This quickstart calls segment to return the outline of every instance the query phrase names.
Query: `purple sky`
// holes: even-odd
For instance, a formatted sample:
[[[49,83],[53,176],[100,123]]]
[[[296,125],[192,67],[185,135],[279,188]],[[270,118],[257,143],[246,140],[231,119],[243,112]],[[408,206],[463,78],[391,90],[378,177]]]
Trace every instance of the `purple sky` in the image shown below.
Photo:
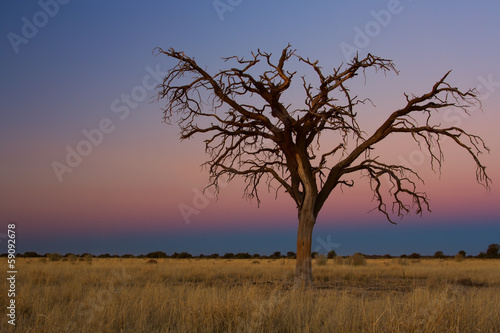
[[[381,214],[369,211],[375,206],[366,180],[356,179],[357,188],[334,192],[318,218],[313,245],[323,251],[327,239],[338,245],[335,250],[340,253],[433,253],[438,250],[453,254],[462,249],[475,255],[493,242],[500,243],[500,192],[496,185],[500,171],[499,138],[500,69],[498,65],[500,25],[498,19],[499,3],[478,4],[467,1],[368,1],[352,3],[263,1],[179,1],[138,3],[129,1],[88,2],[45,0],[40,1],[0,3],[2,40],[0,52],[3,63],[1,80],[0,149],[2,160],[0,167],[0,220],[4,225],[14,220],[19,225],[19,251],[118,253],[144,253],[152,251],[206,253],[295,251],[296,211],[291,199],[282,193],[276,201],[273,194],[264,194],[261,207],[242,198],[243,183],[234,181],[221,191],[219,200],[198,198],[209,176],[200,166],[206,159],[202,136],[180,143],[178,126],[162,124],[161,102],[154,102],[154,86],[174,62],[164,57],[151,55],[155,46],[184,50],[212,73],[227,65],[219,58],[233,55],[246,56],[258,49],[277,53],[290,42],[300,55],[318,60],[325,70],[340,65],[356,48],[361,56],[370,53],[394,60],[400,76],[368,73],[366,80],[359,76],[349,87],[361,97],[368,97],[376,104],[359,109],[360,123],[370,131],[391,112],[404,105],[404,92],[418,94],[425,92],[449,69],[453,71],[448,81],[462,89],[477,88],[482,97],[483,111],[471,110],[471,118],[450,109],[437,117],[443,125],[457,125],[482,136],[491,148],[491,155],[480,156],[494,182],[489,192],[476,183],[474,165],[466,153],[448,142],[444,143],[446,158],[441,175],[430,170],[428,157],[411,141],[395,137],[376,148],[380,157],[415,168],[426,181],[419,189],[427,192],[431,200],[432,213],[404,218],[397,226],[390,225]],[[197,213],[186,218],[180,211],[191,206]],[[290,103],[303,102],[302,94],[289,95]]]

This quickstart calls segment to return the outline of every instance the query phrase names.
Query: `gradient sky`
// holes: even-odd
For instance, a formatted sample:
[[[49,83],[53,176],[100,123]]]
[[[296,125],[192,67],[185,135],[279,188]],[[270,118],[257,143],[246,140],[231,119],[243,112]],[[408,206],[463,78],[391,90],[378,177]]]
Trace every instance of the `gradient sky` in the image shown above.
[[[313,248],[325,253],[330,247],[340,253],[398,254],[416,252],[432,254],[439,249],[450,255],[462,249],[473,255],[485,250],[490,243],[500,243],[499,139],[500,69],[498,62],[500,51],[500,3],[493,1],[367,1],[348,2],[320,1],[151,1],[144,3],[128,1],[42,1],[2,2],[0,6],[2,42],[0,52],[2,63],[0,86],[2,109],[0,116],[0,219],[4,235],[8,221],[18,222],[18,251],[137,254],[153,251],[204,253],[246,252],[266,254],[276,251],[295,251],[296,211],[290,197],[263,194],[261,207],[242,198],[243,185],[235,181],[222,190],[218,201],[197,202],[204,207],[186,223],[178,207],[192,206],[198,190],[204,188],[208,174],[199,167],[205,160],[202,137],[179,143],[179,127],[162,123],[161,102],[155,102],[152,86],[175,62],[151,53],[157,46],[185,51],[213,73],[226,64],[219,58],[234,55],[245,56],[258,49],[277,53],[289,43],[303,56],[318,59],[325,70],[346,61],[343,45],[359,46],[360,56],[369,52],[394,61],[400,74],[367,73],[366,84],[361,76],[350,85],[352,91],[373,101],[376,106],[359,110],[360,122],[370,129],[383,121],[383,117],[404,104],[403,92],[419,94],[425,92],[450,69],[454,70],[448,81],[463,89],[476,87],[482,95],[483,111],[472,110],[470,118],[454,112],[439,116],[443,125],[458,125],[485,138],[492,153],[481,157],[494,181],[489,192],[476,183],[474,165],[465,152],[445,142],[446,158],[441,175],[431,172],[428,159],[409,141],[394,138],[378,147],[378,156],[411,166],[427,181],[419,188],[430,196],[432,213],[404,218],[397,226],[389,224],[381,214],[369,211],[375,206],[367,182],[356,179],[357,188],[334,192],[317,220]],[[53,163],[66,164],[68,149],[87,148],[88,154],[58,178]],[[107,131],[90,149],[84,145],[85,131],[90,132],[100,127]],[[303,96],[293,95],[290,102],[302,102]],[[368,41],[357,35],[368,30]],[[226,5],[224,12],[214,6]]]

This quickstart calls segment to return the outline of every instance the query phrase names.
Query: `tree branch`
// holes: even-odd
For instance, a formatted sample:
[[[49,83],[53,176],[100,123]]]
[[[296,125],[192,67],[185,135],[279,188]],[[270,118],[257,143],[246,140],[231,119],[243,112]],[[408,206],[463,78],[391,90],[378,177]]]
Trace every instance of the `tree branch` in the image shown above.
[[[210,174],[211,185],[218,191],[220,178],[227,175],[229,180],[240,175],[246,181],[245,196],[259,201],[258,186],[264,181],[270,190],[275,182],[292,197],[300,212],[305,201],[314,202],[315,217],[337,185],[354,186],[353,182],[344,177],[359,171],[369,179],[374,196],[378,202],[377,209],[393,222],[389,215],[391,211],[399,216],[407,214],[412,206],[419,215],[428,207],[427,195],[417,191],[415,180],[421,179],[412,169],[404,166],[385,164],[369,157],[375,145],[393,133],[410,135],[419,146],[430,153],[432,170],[437,165],[440,171],[444,156],[441,144],[443,138],[450,138],[471,156],[476,165],[476,180],[488,188],[491,180],[479,158],[480,154],[489,150],[482,138],[457,127],[445,127],[433,123],[434,116],[445,108],[457,108],[468,114],[468,107],[480,105],[475,89],[463,91],[447,83],[448,72],[426,93],[419,96],[405,94],[405,107],[392,112],[370,136],[363,132],[358,122],[357,106],[372,101],[352,94],[347,85],[354,78],[368,69],[377,71],[398,73],[392,61],[369,54],[363,59],[356,57],[349,63],[340,65],[327,74],[316,62],[300,56],[288,45],[281,52],[277,60],[271,54],[259,50],[246,59],[235,56],[222,59],[233,66],[213,75],[198,65],[194,59],[174,50],[155,49],[156,54],[163,54],[178,61],[158,86],[158,99],[165,99],[167,103],[163,110],[165,122],[170,123],[175,117],[180,128],[182,140],[201,134],[206,136],[205,149],[210,158],[205,164]],[[305,94],[304,104],[294,108],[281,102],[281,96],[293,86],[296,71],[287,70],[288,63],[294,61],[312,71],[320,86],[316,88],[303,77],[300,83]],[[393,198],[392,208],[388,209],[382,193],[381,177],[388,177],[392,186],[388,192]],[[405,203],[407,198],[411,199],[412,205]]]
[[[431,115],[438,113],[441,108],[454,107],[462,110],[467,113],[467,107],[481,105],[474,90],[468,90],[464,92],[457,88],[452,86],[445,81],[451,72],[447,72],[439,81],[435,83],[429,92],[420,96],[415,96],[411,98],[405,94],[407,104],[404,108],[394,111],[370,137],[360,143],[342,160],[332,167],[323,187],[318,196],[318,201],[316,205],[316,211],[320,210],[327,198],[338,183],[344,169],[349,168],[351,164],[363,155],[368,156],[374,145],[383,140],[391,133],[410,133],[415,141],[420,145],[421,139],[426,145],[431,157],[431,168],[434,169],[434,161],[441,167],[444,156],[439,140],[441,136],[451,137],[460,147],[465,149],[473,159],[477,166],[476,177],[477,181],[488,188],[491,180],[487,174],[485,166],[480,162],[478,155],[485,151],[490,152],[483,140],[479,136],[468,133],[464,130],[456,127],[448,128],[442,128],[438,125],[430,125]],[[425,125],[420,127],[412,114],[426,115]],[[468,144],[461,140],[461,136],[466,138]]]

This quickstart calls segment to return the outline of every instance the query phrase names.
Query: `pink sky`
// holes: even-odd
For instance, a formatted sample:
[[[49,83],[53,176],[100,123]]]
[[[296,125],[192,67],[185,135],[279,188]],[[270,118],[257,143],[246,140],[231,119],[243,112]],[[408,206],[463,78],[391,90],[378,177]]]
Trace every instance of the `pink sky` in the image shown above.
[[[246,56],[258,48],[278,53],[289,41],[300,55],[319,60],[326,70],[345,61],[340,44],[356,42],[356,27],[363,27],[374,19],[372,11],[386,10],[387,4],[329,4],[259,5],[247,2],[236,8],[222,21],[209,3],[192,8],[185,3],[134,6],[130,4],[79,4],[75,2],[68,5],[15,54],[8,39],[4,37],[1,55],[7,65],[1,82],[3,107],[0,117],[1,183],[0,220],[22,222],[30,239],[47,237],[53,234],[111,234],[117,230],[130,233],[145,231],[168,233],[208,230],[215,231],[237,226],[243,230],[286,227],[296,228],[296,211],[291,199],[282,193],[277,201],[262,188],[263,201],[260,208],[242,198],[243,186],[237,181],[221,191],[219,201],[213,200],[186,224],[178,205],[193,206],[194,190],[204,188],[209,174],[199,167],[206,159],[202,137],[179,143],[178,126],[162,124],[161,103],[152,103],[154,93],[150,88],[160,74],[175,64],[171,60],[150,55],[154,46],[175,47],[192,55],[212,73],[226,65],[219,57],[234,55]],[[401,8],[359,54],[372,53],[393,59],[401,75],[367,73],[366,84],[362,75],[350,85],[352,91],[362,97],[370,97],[377,107],[367,105],[359,110],[360,121],[369,134],[392,111],[404,105],[404,92],[420,94],[426,91],[451,68],[449,81],[463,89],[476,87],[482,95],[484,112],[473,110],[470,118],[451,113],[435,118],[444,126],[460,126],[483,137],[491,149],[491,155],[480,156],[494,182],[489,192],[476,183],[472,158],[449,142],[444,145],[446,157],[441,176],[430,171],[428,158],[420,153],[412,142],[396,136],[378,147],[374,154],[394,163],[409,163],[427,182],[419,188],[428,193],[433,213],[425,212],[422,219],[407,219],[408,223],[448,224],[457,221],[471,225],[500,222],[500,192],[497,185],[500,174],[499,136],[500,74],[498,64],[500,25],[493,5],[462,4],[400,1]],[[335,192],[319,215],[318,225],[361,227],[384,222],[382,214],[367,212],[375,206],[366,180],[356,180],[356,188]],[[74,149],[85,137],[81,131],[96,129],[107,118],[113,128],[78,166],[58,177],[53,168],[53,162],[64,163],[68,146]],[[3,31],[21,33],[23,17],[31,17],[39,8],[36,3],[24,4],[1,4]],[[130,104],[123,101],[123,96],[143,93],[148,96]],[[302,103],[304,96],[296,93],[288,95],[292,103]],[[286,29],[278,23],[305,16]],[[262,22],[253,31],[256,16]],[[331,13],[339,13],[334,21]],[[326,32],[320,39],[318,31]]]

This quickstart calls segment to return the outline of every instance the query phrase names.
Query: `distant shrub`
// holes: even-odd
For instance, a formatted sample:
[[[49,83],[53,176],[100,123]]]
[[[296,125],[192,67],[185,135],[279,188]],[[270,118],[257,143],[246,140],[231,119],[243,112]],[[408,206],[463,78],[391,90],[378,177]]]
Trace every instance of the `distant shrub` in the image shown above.
[[[422,256],[418,253],[412,253],[412,254],[407,257],[409,258],[414,259],[418,259]]]
[[[83,257],[84,261],[90,264],[92,262],[93,258],[91,254],[84,254]]]
[[[49,261],[58,261],[62,259],[62,256],[60,254],[56,253],[49,253],[48,255],[47,253],[47,257]]]
[[[464,257],[466,257],[466,251],[462,250],[461,250],[457,253],[463,256]]]
[[[315,256],[316,264],[320,266],[325,266],[327,263],[327,256],[326,256],[322,254],[318,254]]]
[[[332,259],[336,257],[337,255],[335,251],[336,250],[332,250],[328,252],[327,257],[328,259]]]
[[[178,258],[186,259],[187,258],[191,258],[193,257],[190,253],[186,252],[181,252],[178,256]]]
[[[236,259],[248,259],[252,257],[249,253],[237,253],[235,256]]]
[[[443,251],[437,251],[436,253],[435,251],[434,258],[438,258],[440,259],[445,258]]]
[[[500,256],[499,252],[500,250],[500,245],[495,243],[489,245],[486,252],[486,258],[499,258]]]
[[[281,258],[281,252],[279,251],[277,251],[273,253],[273,254],[269,257],[273,259],[277,259]]]
[[[366,259],[364,255],[360,253],[355,253],[354,255],[347,258],[347,264],[350,265],[357,266],[361,266],[366,265]]]
[[[339,265],[343,265],[344,263],[344,258],[341,256],[336,256],[334,259],[334,264]]]
[[[156,252],[151,252],[146,255],[147,258],[167,258],[167,254],[165,252],[161,251],[154,251]]]

